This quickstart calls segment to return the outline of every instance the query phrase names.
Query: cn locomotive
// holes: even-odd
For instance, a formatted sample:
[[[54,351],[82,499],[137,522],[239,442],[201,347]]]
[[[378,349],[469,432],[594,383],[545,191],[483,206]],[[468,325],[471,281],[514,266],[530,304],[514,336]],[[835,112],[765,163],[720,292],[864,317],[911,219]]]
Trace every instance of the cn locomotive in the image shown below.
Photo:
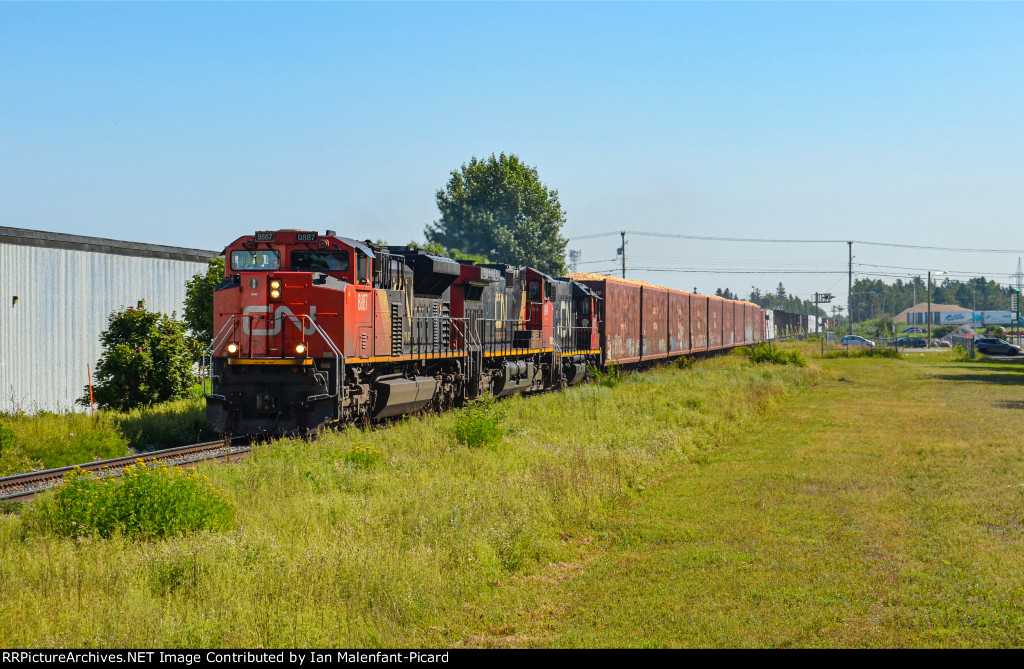
[[[721,350],[764,339],[764,318],[758,306],[595,275],[552,277],[529,267],[457,261],[413,247],[383,246],[339,236],[333,231],[278,230],[258,232],[239,238],[224,250],[226,279],[214,291],[214,338],[208,353],[207,416],[212,425],[222,434],[263,434],[306,433],[336,423],[363,423],[427,409],[444,410],[485,394],[504,396],[571,386],[584,381],[589,366],[632,365]]]

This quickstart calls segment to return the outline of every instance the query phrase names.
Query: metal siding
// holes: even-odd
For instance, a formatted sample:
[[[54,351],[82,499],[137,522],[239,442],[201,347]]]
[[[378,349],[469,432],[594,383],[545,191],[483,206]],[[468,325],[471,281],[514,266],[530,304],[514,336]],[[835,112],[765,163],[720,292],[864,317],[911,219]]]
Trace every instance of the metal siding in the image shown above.
[[[689,302],[689,308],[691,323],[691,330],[692,336],[691,349],[698,349],[703,350],[707,349],[709,344],[708,331],[708,298],[705,296],[700,296],[695,294],[691,294]]]
[[[641,316],[642,320],[641,333],[641,355],[644,360],[663,358],[667,356],[667,338],[666,334],[668,314],[668,289],[648,286],[641,286]]]
[[[0,411],[62,411],[76,409],[74,401],[83,394],[87,383],[87,365],[94,369],[102,351],[99,338],[111,313],[123,307],[135,306],[139,300],[145,300],[147,310],[182,314],[186,280],[206,270],[206,263],[0,243]],[[12,298],[16,294],[20,300],[12,307]]]
[[[709,314],[708,321],[708,348],[713,349],[721,348],[723,345],[723,308],[724,300],[717,298],[713,298],[709,297],[707,306]]]
[[[689,302],[690,294],[685,292],[672,290],[668,294],[668,300],[669,320],[668,325],[670,348],[672,354],[688,352],[691,348],[689,313]]]

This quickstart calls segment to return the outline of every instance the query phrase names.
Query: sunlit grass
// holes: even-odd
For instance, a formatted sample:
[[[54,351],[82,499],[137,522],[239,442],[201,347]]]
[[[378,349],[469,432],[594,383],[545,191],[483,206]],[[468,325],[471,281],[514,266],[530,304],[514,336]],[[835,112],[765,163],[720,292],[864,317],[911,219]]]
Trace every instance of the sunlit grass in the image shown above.
[[[69,540],[45,536],[21,537],[25,521],[11,515],[0,519],[0,642],[8,645],[287,646],[391,646],[472,644],[508,606],[526,605],[543,585],[550,565],[575,564],[580,546],[587,545],[612,514],[636,504],[680,468],[707,461],[779,407],[784,398],[815,379],[813,371],[789,368],[756,369],[740,358],[721,358],[682,369],[675,367],[627,376],[614,389],[594,384],[533,398],[502,401],[504,436],[489,448],[468,448],[454,437],[458,413],[410,419],[385,429],[326,433],[317,441],[282,440],[260,448],[237,465],[200,468],[237,506],[234,530],[141,544],[115,533],[108,539]]]

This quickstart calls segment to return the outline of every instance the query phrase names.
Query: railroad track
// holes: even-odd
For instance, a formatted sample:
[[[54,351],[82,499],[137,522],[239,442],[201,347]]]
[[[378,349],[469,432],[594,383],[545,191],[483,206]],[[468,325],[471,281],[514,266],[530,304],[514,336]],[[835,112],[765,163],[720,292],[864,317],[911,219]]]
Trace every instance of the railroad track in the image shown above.
[[[119,476],[124,468],[140,459],[146,463],[156,461],[171,465],[183,465],[208,460],[218,459],[224,461],[238,460],[251,450],[248,438],[239,437],[166,449],[77,465],[82,470],[102,472],[104,476]],[[0,478],[0,500],[23,501],[30,499],[36,494],[57,485],[62,481],[65,474],[73,470],[75,465]]]

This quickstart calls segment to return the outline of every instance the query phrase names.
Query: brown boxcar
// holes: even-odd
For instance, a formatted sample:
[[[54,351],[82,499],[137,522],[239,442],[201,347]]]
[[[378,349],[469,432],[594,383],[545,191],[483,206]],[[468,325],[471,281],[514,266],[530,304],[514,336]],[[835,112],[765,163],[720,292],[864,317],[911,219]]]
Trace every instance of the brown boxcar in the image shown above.
[[[691,350],[707,350],[709,346],[709,339],[708,328],[709,322],[708,318],[710,310],[709,305],[710,301],[708,297],[694,294],[690,298],[691,342]]]
[[[640,283],[620,281],[609,277],[598,280],[587,280],[581,281],[600,297],[602,323],[604,330],[602,337],[602,347],[604,354],[604,363],[627,364],[641,361],[641,288]]]
[[[724,299],[712,296],[708,296],[708,349],[717,349],[723,347],[723,333],[724,321],[723,310]]]
[[[668,326],[669,354],[674,355],[689,353],[692,347],[691,342],[690,294],[682,291],[670,290],[667,297],[668,305]]]
[[[723,346],[731,346],[735,344],[736,302],[722,300],[723,320],[723,326],[722,330],[723,336]]]
[[[667,357],[668,353],[667,331],[668,321],[668,289],[660,287],[642,285],[641,290],[641,356],[643,360],[653,360]]]

